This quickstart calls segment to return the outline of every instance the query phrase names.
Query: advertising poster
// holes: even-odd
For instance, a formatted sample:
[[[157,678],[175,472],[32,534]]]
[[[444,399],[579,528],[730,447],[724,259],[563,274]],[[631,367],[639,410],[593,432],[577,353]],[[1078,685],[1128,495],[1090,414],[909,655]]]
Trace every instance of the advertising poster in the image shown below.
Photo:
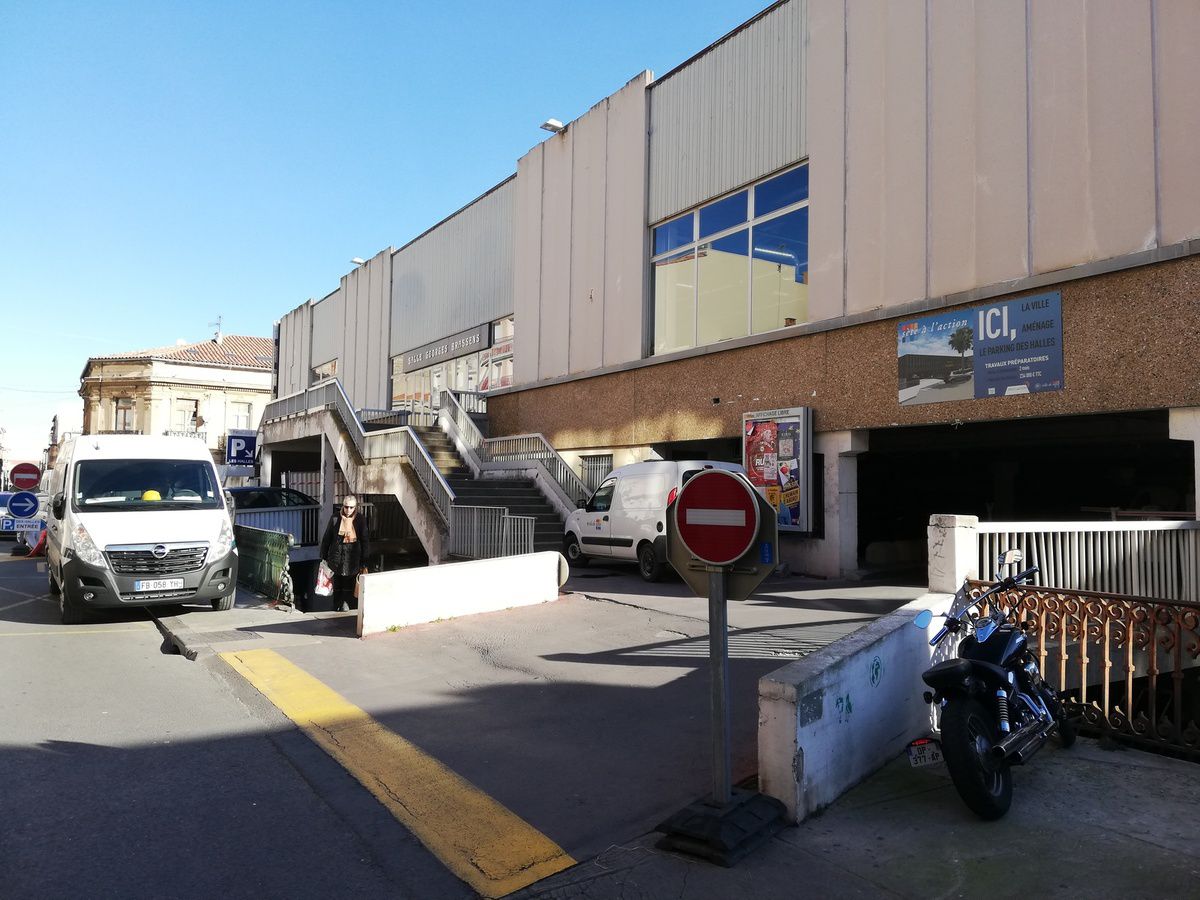
[[[1063,386],[1061,293],[1051,292],[1010,301],[903,321],[898,326],[898,399],[901,406],[1061,390]]]
[[[751,482],[777,512],[780,530],[788,531],[809,531],[811,515],[811,411],[807,408],[793,408],[746,413],[743,417],[743,463]]]

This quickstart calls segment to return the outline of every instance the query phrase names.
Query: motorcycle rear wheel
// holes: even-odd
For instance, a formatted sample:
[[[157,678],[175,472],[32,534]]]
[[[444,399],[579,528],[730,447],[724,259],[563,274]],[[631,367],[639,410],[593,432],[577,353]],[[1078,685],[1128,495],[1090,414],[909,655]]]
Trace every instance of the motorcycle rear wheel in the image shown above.
[[[977,700],[963,698],[949,701],[942,711],[941,725],[943,754],[954,785],[965,804],[984,820],[997,820],[1009,810],[1012,798],[1012,776],[1008,763],[995,764],[990,758],[989,753],[997,738],[996,727],[993,717]]]

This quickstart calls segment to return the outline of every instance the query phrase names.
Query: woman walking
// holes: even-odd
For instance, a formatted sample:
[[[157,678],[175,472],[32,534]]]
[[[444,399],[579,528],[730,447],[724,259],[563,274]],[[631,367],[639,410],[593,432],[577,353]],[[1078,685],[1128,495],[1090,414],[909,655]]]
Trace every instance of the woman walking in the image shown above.
[[[369,541],[365,517],[358,511],[356,499],[353,495],[347,495],[343,500],[340,512],[332,516],[325,530],[320,549],[321,557],[333,572],[333,609],[338,610],[356,609],[358,605],[354,590],[360,571],[364,571],[369,548]]]

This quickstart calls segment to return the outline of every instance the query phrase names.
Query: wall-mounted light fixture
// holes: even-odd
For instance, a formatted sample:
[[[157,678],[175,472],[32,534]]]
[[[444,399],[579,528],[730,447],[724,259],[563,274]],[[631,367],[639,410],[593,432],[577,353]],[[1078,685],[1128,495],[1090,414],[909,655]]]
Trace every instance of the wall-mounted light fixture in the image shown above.
[[[560,121],[556,119],[550,118],[540,125],[540,128],[549,132],[557,134],[565,130],[565,125]]]
[[[355,257],[351,259],[352,264],[356,265],[356,266],[365,264],[366,261],[363,258]]]

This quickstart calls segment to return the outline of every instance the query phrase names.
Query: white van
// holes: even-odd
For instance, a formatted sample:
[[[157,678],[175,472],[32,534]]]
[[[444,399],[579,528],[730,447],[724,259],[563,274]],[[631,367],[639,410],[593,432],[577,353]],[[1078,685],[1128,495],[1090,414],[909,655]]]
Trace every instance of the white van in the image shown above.
[[[613,470],[583,507],[571,513],[565,527],[564,554],[573,565],[584,565],[589,561],[637,561],[642,578],[651,582],[659,580],[667,569],[665,526],[667,505],[674,500],[679,490],[691,477],[709,468],[744,473],[744,468],[738,464],[714,461],[667,461],[657,460],[627,465]]]
[[[50,508],[47,518],[47,566],[50,592],[59,596],[63,624],[77,624],[87,620],[91,609],[209,601],[213,609],[226,610],[232,606],[236,587],[238,557],[230,514],[210,453],[202,441],[192,438],[131,435],[83,435],[64,445],[50,477]]]

